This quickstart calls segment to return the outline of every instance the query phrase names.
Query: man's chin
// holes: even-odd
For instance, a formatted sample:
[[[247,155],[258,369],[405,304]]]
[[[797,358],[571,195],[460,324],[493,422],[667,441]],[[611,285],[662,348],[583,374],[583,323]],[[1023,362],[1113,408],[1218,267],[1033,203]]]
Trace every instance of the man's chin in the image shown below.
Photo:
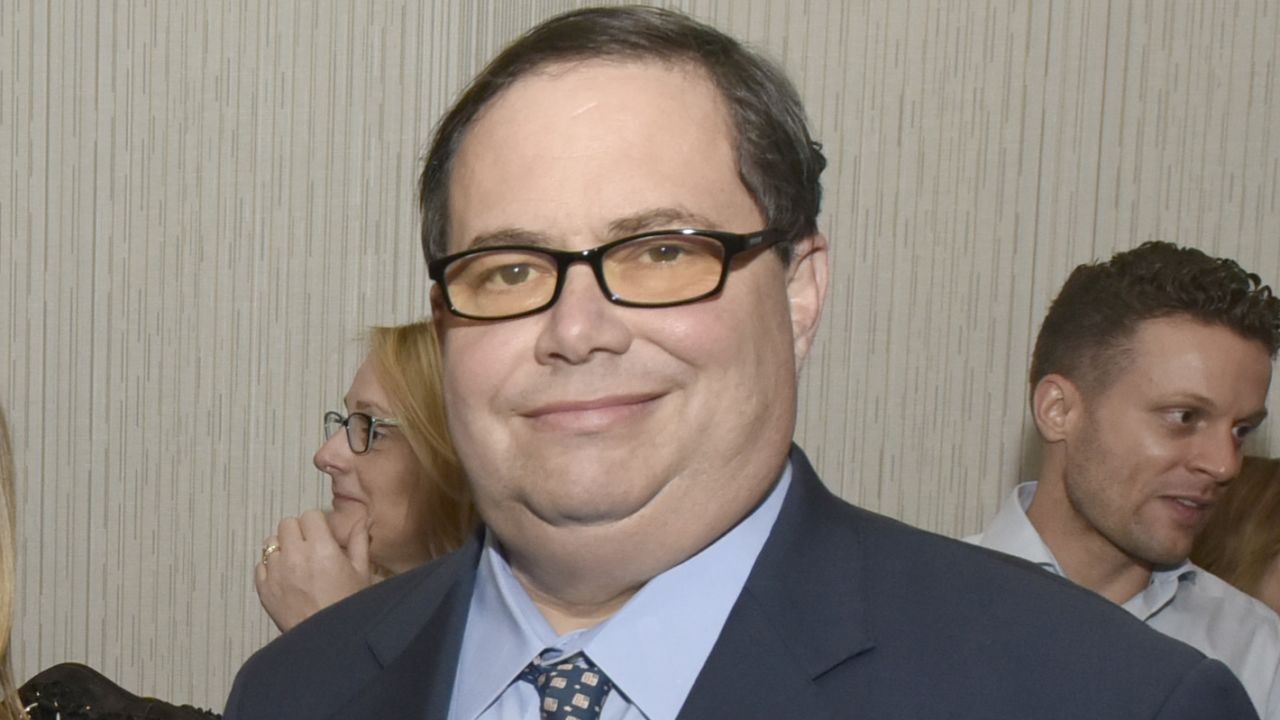
[[[1186,562],[1190,555],[1191,547],[1190,542],[1169,542],[1162,547],[1154,548],[1147,548],[1139,556],[1145,565],[1150,566],[1153,571],[1159,571],[1173,569]]]
[[[1190,553],[1190,548],[1166,551],[1155,557],[1153,564],[1156,570],[1172,569],[1184,563],[1189,559]]]
[[[644,509],[646,502],[609,503],[597,502],[584,502],[580,497],[560,503],[548,502],[544,499],[535,505],[528,506],[530,513],[544,524],[558,528],[602,529],[624,523]]]

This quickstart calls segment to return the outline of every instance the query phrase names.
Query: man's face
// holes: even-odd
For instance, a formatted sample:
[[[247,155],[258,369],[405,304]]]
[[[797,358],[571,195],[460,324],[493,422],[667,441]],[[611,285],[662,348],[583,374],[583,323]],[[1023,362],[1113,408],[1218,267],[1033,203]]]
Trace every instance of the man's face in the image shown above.
[[[788,268],[770,251],[738,258],[721,295],[698,303],[662,309],[625,308],[608,303],[586,264],[572,265],[557,305],[539,314],[514,320],[471,322],[440,309],[449,426],[485,521],[514,554],[533,543],[555,542],[566,533],[607,553],[612,542],[628,546],[642,580],[707,544],[747,514],[779,473],[793,432],[796,364],[808,350],[825,280],[811,270],[826,244],[819,236],[801,245],[807,259]],[[560,249],[584,249],[646,230],[689,226],[743,233],[761,230],[766,221],[738,177],[730,124],[719,94],[699,71],[657,63],[590,61],[552,67],[521,79],[482,110],[456,156],[450,187],[450,253],[487,243],[541,244]]]
[[[1089,541],[1147,567],[1176,565],[1188,557],[1194,538],[1205,525],[1217,497],[1240,468],[1242,438],[1262,421],[1272,367],[1266,348],[1222,326],[1208,325],[1183,317],[1152,319],[1141,324],[1133,339],[1130,363],[1104,388],[1083,398],[1083,413],[1066,438],[1065,489],[1080,533]]]

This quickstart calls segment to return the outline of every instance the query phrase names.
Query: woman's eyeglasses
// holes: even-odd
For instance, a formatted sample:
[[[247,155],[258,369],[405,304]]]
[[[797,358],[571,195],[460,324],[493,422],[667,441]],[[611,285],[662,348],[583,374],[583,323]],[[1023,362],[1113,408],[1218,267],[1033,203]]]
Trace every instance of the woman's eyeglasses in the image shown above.
[[[348,445],[353,454],[365,454],[370,448],[376,439],[382,436],[378,431],[379,426],[396,427],[400,424],[394,419],[376,417],[362,412],[353,412],[346,416],[334,411],[327,411],[324,416],[324,431],[326,442],[341,427],[345,428]]]

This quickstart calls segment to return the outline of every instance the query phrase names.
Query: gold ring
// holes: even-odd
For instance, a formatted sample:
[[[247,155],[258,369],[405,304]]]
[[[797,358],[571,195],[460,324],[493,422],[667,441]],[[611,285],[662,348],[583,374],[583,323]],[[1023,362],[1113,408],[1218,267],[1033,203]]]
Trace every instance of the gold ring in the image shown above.
[[[268,559],[271,554],[280,550],[279,544],[272,543],[262,549],[261,557],[261,561],[264,565],[267,563]]]

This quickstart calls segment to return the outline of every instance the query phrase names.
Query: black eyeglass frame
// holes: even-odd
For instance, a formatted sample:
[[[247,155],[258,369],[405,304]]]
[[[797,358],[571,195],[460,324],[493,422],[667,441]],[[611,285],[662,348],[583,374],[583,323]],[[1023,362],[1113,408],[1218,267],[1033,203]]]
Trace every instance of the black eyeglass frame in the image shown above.
[[[552,307],[558,300],[563,288],[568,269],[573,263],[584,262],[589,264],[604,296],[610,302],[623,307],[660,308],[690,304],[719,294],[724,288],[734,257],[750,251],[775,245],[785,240],[785,234],[778,230],[767,228],[757,232],[744,234],[689,228],[679,228],[644,232],[615,240],[589,249],[578,251],[561,250],[542,246],[514,244],[479,247],[445,256],[428,263],[428,274],[440,289],[446,306],[452,314],[466,319],[486,321],[507,320],[538,314]],[[724,248],[719,279],[714,287],[706,292],[690,298],[666,302],[641,302],[622,299],[609,288],[604,275],[603,257],[612,249],[631,242],[665,236],[697,236],[718,241]],[[459,260],[475,255],[502,251],[515,251],[535,253],[550,257],[556,263],[556,280],[553,292],[546,302],[533,308],[509,315],[487,316],[465,313],[458,310],[451,299],[445,278],[448,267]]]
[[[399,427],[400,423],[396,420],[374,416],[364,412],[352,412],[345,416],[336,411],[327,411],[324,415],[323,425],[326,443],[332,436],[328,429],[332,423],[343,427],[348,446],[352,453],[356,455],[366,454],[372,447],[375,438],[374,434],[378,426]],[[363,450],[357,450],[353,441],[350,421],[353,416],[360,416],[368,420],[368,429]]]

